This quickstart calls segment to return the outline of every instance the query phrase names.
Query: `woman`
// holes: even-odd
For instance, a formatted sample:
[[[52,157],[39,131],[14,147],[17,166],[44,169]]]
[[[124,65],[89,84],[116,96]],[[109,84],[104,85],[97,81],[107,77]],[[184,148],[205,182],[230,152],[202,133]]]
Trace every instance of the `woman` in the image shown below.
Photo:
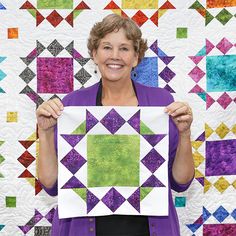
[[[170,115],[169,132],[169,186],[176,191],[180,192],[186,190],[190,184],[194,174],[194,169],[190,137],[190,128],[192,121],[192,114],[191,109],[186,103],[178,102],[174,102],[172,97],[168,92],[163,89],[157,88],[150,88],[131,81],[131,72],[142,59],[147,48],[146,41],[141,38],[142,35],[140,30],[132,20],[121,17],[115,14],[111,14],[93,26],[88,41],[88,46],[89,52],[95,63],[98,67],[102,77],[100,82],[88,88],[75,91],[67,95],[62,102],[58,99],[49,100],[38,107],[36,113],[38,125],[39,142],[40,146],[39,150],[38,171],[39,178],[45,190],[51,195],[57,195],[57,159],[54,135],[54,129],[57,122],[57,118],[61,115],[64,106],[93,106],[97,105],[110,106],[165,106],[165,112]],[[98,217],[85,217],[65,219],[59,220],[57,210],[55,214],[52,227],[52,235],[79,236],[95,235],[102,236],[111,236],[115,235],[124,236],[146,236],[150,235],[171,236],[180,236],[177,214],[174,207],[170,188],[169,190],[169,215],[165,217],[127,216],[118,216],[118,215]]]

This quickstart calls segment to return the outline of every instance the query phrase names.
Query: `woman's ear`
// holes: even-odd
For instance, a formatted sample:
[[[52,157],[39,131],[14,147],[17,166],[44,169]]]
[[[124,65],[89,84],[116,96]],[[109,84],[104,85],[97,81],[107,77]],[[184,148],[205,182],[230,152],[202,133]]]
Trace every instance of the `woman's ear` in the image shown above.
[[[138,53],[135,53],[135,56],[133,64],[133,68],[137,66],[138,64],[139,57]]]
[[[93,59],[94,63],[97,64],[97,56],[96,58],[97,54],[97,51],[95,49],[92,51]]]

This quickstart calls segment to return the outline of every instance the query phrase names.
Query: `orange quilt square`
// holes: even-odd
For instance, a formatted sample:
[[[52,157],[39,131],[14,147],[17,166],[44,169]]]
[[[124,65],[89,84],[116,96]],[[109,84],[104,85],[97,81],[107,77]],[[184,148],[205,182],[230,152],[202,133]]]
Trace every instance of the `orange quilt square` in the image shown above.
[[[18,39],[18,28],[8,28],[8,39]]]

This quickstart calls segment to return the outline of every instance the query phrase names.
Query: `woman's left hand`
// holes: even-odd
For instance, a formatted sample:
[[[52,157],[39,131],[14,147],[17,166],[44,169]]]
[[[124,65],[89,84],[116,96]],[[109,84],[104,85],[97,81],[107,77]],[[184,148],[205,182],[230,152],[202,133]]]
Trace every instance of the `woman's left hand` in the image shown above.
[[[191,107],[187,104],[189,103],[181,102],[174,102],[170,104],[165,108],[165,112],[169,114],[172,118],[178,129],[179,133],[184,135],[186,134],[190,135],[190,130],[191,124],[193,120],[193,116]]]

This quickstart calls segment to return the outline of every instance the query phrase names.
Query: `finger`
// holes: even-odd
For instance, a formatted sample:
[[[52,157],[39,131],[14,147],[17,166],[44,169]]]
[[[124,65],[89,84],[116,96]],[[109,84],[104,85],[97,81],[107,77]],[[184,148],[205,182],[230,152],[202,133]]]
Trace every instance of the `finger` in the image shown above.
[[[52,106],[51,106],[49,102],[45,103],[42,109],[46,110],[50,115],[51,116],[56,119],[59,117],[59,116]]]
[[[61,115],[61,110],[60,103],[54,99],[53,100],[49,100],[47,103],[53,110],[57,115],[57,116]]]
[[[167,106],[166,106],[165,110],[167,113],[171,113],[178,109],[179,107],[183,106],[183,103],[181,102],[172,102],[172,103]]]
[[[183,106],[179,107],[174,111],[169,114],[170,115],[173,117],[180,116],[180,115],[184,115],[188,114],[189,108],[186,106]]]
[[[42,105],[40,105],[37,110],[36,113],[37,117],[42,116],[46,116],[47,117],[51,116],[51,113],[45,109]]]
[[[179,116],[174,118],[174,119],[179,122],[187,122],[191,123],[193,119],[192,120],[192,116],[188,115],[183,115]]]
[[[61,111],[62,111],[64,107],[63,104],[59,98],[55,98],[51,100],[55,102],[55,103]],[[49,99],[49,101],[50,101],[50,100]]]
[[[169,115],[176,116],[182,114],[192,114],[192,111],[189,105],[187,104],[189,103],[181,102],[174,102],[172,103],[165,108],[165,113],[166,111]]]

